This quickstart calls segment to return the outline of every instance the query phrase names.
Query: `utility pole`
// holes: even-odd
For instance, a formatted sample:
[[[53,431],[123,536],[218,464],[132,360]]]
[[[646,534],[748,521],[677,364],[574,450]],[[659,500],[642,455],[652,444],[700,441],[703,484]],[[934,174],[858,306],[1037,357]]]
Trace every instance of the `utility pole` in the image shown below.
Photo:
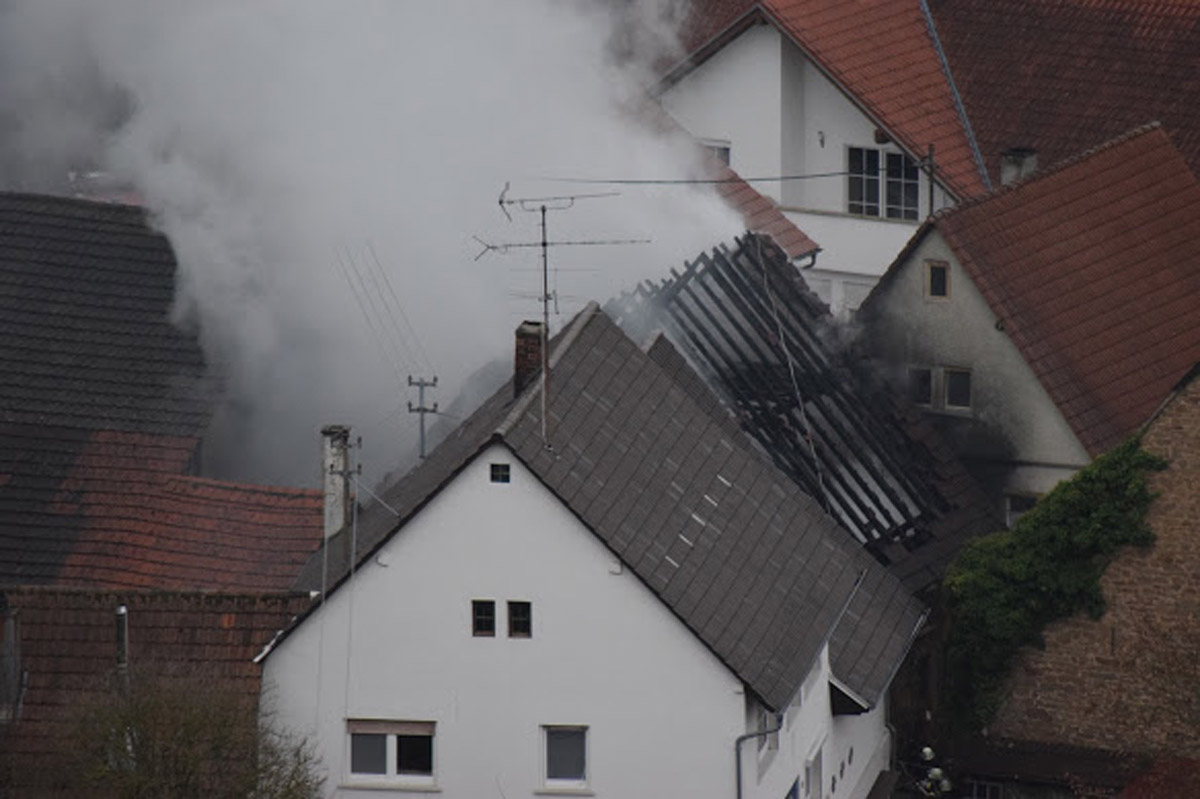
[[[539,214],[541,238],[539,242],[522,242],[493,245],[474,237],[483,247],[474,260],[478,260],[487,253],[493,251],[504,253],[510,248],[541,247],[542,287],[540,301],[543,306],[543,323],[541,333],[541,366],[542,376],[541,407],[541,434],[544,447],[550,448],[548,421],[549,393],[549,307],[553,298],[549,290],[548,248],[554,246],[599,246],[649,243],[650,239],[628,239],[549,241],[547,231],[547,211],[567,211],[579,200],[619,196],[618,192],[523,198],[507,198],[510,184],[506,183],[498,199],[498,206],[511,223],[512,219],[508,207],[516,207],[523,211]]]
[[[408,403],[408,412],[420,414],[420,437],[419,454],[421,459],[426,459],[426,445],[425,414],[438,413],[438,403],[434,403],[431,408],[425,406],[425,389],[437,387],[438,380],[435,375],[430,382],[419,377],[415,380],[410,374],[408,380],[408,385],[418,387],[418,405],[414,407],[412,403]]]

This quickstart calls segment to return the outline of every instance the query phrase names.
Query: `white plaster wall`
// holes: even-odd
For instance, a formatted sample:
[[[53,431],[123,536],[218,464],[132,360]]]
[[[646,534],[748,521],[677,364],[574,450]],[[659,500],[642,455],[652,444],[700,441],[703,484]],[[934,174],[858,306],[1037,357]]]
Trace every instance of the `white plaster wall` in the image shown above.
[[[1005,489],[1008,493],[1027,492],[1043,493],[1059,481],[1090,462],[1090,458],[1006,332],[995,329],[996,317],[936,230],[931,232],[909,257],[878,303],[883,327],[874,340],[889,342],[890,357],[900,363],[928,366],[960,366],[972,369],[973,416],[1002,430],[1013,447],[1012,466]],[[942,260],[950,264],[950,300],[928,300],[924,295],[924,260]]]
[[[812,792],[811,796],[835,799],[865,799],[880,772],[890,766],[890,734],[887,728],[883,700],[873,710],[862,715],[833,717],[831,713],[828,650],[827,646],[822,652],[817,666],[807,679],[798,695],[786,710],[783,728],[779,734],[777,746],[759,749],[753,739],[743,745],[744,796],[748,799],[779,799],[787,793],[794,781],[799,780],[801,798],[805,796],[805,765],[820,749],[823,764],[821,790]]]
[[[743,177],[776,176],[782,173],[781,149],[782,114],[781,91],[782,70],[781,61],[782,37],[777,29],[768,25],[757,25],[747,30],[661,95],[660,100],[666,110],[693,136],[702,140],[723,140],[731,143],[731,167]],[[761,183],[754,186],[762,193],[780,202],[779,183]]]
[[[276,649],[266,661],[264,677],[283,724],[310,735],[320,746],[336,796],[380,795],[348,788],[346,718],[436,721],[436,783],[445,797],[527,797],[541,787],[540,724],[587,724],[590,788],[597,796],[656,799],[666,796],[729,797],[734,789],[733,740],[744,731],[744,698],[740,682],[629,572],[619,572],[609,552],[500,446],[478,458],[345,586]],[[507,638],[504,602],[510,598],[533,602],[534,634],[529,640]],[[471,636],[470,600],[497,600],[497,638]],[[512,483],[490,484],[487,467],[493,459],[512,463]]]

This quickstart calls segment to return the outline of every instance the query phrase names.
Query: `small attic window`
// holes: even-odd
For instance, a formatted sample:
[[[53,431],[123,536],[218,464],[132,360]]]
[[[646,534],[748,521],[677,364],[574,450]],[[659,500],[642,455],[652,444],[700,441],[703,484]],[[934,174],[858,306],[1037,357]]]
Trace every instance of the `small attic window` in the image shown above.
[[[701,141],[702,146],[712,154],[717,159],[727,166],[731,164],[731,143],[726,140],[717,140],[707,139]]]
[[[949,282],[949,265],[942,261],[926,261],[926,270],[925,293],[926,297],[936,299],[946,299],[950,297]]]
[[[509,463],[492,463],[490,466],[490,482],[495,483],[510,483],[511,479],[511,468]]]

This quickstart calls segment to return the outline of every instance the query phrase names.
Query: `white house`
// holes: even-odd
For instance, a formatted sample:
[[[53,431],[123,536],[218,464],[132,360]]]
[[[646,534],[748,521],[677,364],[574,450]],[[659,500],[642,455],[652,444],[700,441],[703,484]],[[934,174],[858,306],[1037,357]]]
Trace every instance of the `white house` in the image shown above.
[[[741,176],[777,203],[784,215],[820,244],[822,252],[805,280],[836,311],[855,308],[926,216],[959,200],[982,192],[988,185],[926,6],[916,0],[878,0],[864,4],[827,0],[769,0],[765,2],[698,2],[685,44],[689,55],[667,73],[658,92],[661,105],[689,132],[724,158]]]
[[[896,260],[859,311],[867,348],[941,431],[1011,522],[1039,496],[1145,424],[1200,357],[1200,185],[1162,128],[1151,124],[979,200],[942,212],[926,223]]]
[[[302,574],[297,587],[323,591],[325,598],[264,653],[264,684],[280,721],[316,742],[336,796],[411,795],[436,791],[450,797],[585,795],[620,797],[865,797],[891,762],[885,704],[887,687],[924,618],[920,605],[805,494],[768,464],[700,391],[695,374],[679,375],[679,356],[663,357],[669,344],[643,351],[593,304],[555,339],[547,395],[538,374],[540,327],[527,322],[518,332],[516,375],[415,469],[333,536]]]

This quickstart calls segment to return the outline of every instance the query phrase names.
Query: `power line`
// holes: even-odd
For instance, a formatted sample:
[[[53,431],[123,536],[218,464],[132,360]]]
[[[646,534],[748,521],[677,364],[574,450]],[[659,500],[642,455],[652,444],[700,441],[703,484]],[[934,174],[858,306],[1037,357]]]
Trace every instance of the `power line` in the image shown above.
[[[378,270],[381,275],[401,317],[414,342],[427,370],[431,373],[436,371],[433,366],[414,327],[411,323],[397,294],[386,270],[384,270],[372,244],[368,241],[367,248],[375,263]]]
[[[846,176],[852,174],[849,170],[829,172],[774,176],[714,178],[708,179],[616,179],[561,177],[552,177],[540,178],[545,181],[598,185],[640,185],[659,186],[682,185],[713,185],[743,183],[783,182]]]

